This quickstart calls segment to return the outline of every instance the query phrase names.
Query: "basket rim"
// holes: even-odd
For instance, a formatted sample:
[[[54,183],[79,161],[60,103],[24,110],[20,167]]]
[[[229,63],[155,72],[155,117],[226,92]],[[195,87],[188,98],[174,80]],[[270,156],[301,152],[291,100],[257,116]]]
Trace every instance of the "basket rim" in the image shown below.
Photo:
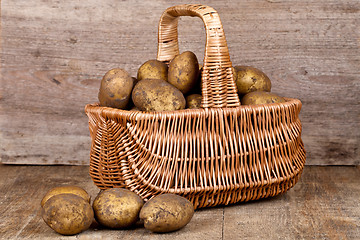
[[[191,115],[196,116],[205,113],[216,112],[220,112],[228,113],[240,111],[250,111],[257,112],[262,111],[267,109],[271,110],[283,108],[287,108],[295,105],[301,108],[302,104],[299,99],[293,98],[283,97],[287,101],[280,103],[259,104],[255,105],[241,105],[237,107],[221,108],[207,108],[189,109],[185,109],[170,111],[161,111],[153,112],[139,111],[120,109],[110,107],[100,106],[98,102],[85,105],[85,113],[96,112],[100,113],[106,116],[115,116],[119,115],[134,116],[134,115],[141,116],[145,118],[152,117],[157,117],[161,116],[166,117],[171,117],[183,115]]]

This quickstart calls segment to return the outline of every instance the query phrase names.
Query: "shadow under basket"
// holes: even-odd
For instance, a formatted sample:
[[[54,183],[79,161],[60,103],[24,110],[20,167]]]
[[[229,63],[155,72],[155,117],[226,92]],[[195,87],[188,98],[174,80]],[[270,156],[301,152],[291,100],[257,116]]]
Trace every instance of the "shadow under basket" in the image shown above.
[[[95,184],[101,189],[120,187],[129,189],[146,200],[163,193],[173,193],[186,197],[194,204],[195,209],[230,204],[274,196],[285,192],[296,184],[299,179],[305,164],[306,157],[303,143],[301,139],[301,124],[299,118],[301,103],[298,99],[286,98],[286,102],[260,105],[241,106],[233,77],[233,71],[222,26],[216,11],[211,7],[200,5],[179,5],[167,9],[161,17],[159,25],[159,33],[158,60],[168,62],[179,53],[177,39],[177,20],[179,16],[199,16],[204,22],[207,33],[207,39],[202,76],[202,108],[159,112],[146,112],[122,110],[91,104],[86,105],[85,111],[89,119],[89,127],[92,142],[90,156],[90,175]]]

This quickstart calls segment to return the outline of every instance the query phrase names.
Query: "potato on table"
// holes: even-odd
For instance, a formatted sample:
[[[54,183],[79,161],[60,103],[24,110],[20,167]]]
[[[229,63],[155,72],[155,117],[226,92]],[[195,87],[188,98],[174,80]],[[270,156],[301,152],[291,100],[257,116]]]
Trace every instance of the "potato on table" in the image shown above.
[[[47,200],[48,201],[53,196],[65,193],[69,193],[77,195],[81,197],[89,203],[90,203],[90,196],[84,189],[77,186],[67,185],[65,186],[63,186],[55,187],[51,189],[46,193],[41,202],[41,206],[43,207]]]
[[[194,207],[192,203],[184,197],[174,194],[161,194],[149,200],[143,207],[140,212],[140,217],[144,222],[144,227],[149,230],[153,232],[169,232],[178,230],[182,228],[189,223],[192,218],[194,214]]]
[[[42,216],[47,225],[51,227],[55,231],[63,235],[73,235],[79,233],[88,229],[93,221],[94,217],[93,209],[92,208],[88,201],[77,195],[73,194],[66,193],[64,194],[59,194],[52,197],[48,200],[45,203],[42,210]]]
[[[121,188],[113,188],[102,191],[98,194],[93,203],[93,207],[95,215],[95,219],[102,225],[109,228],[127,228],[135,224],[139,218],[139,214],[140,210],[144,203],[142,199],[135,193],[129,190]]]

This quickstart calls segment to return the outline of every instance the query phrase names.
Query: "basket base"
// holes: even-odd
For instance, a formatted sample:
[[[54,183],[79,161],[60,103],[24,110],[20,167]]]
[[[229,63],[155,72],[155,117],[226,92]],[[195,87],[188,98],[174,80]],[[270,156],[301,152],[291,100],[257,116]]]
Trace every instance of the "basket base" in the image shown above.
[[[229,190],[215,190],[211,192],[207,191],[204,191],[200,193],[197,192],[188,194],[178,194],[186,198],[193,203],[195,209],[219,206],[224,206],[242,202],[252,201],[270,197],[273,197],[284,193],[293,187],[297,183],[301,176],[303,168],[297,171],[291,178],[287,179],[279,179],[279,181],[276,181],[267,185],[260,186],[246,187]],[[171,192],[166,190],[157,190],[156,193],[152,191],[146,191],[146,189],[139,189],[136,187],[127,185],[123,182],[118,182],[118,184],[114,186],[115,185],[103,186],[105,185],[97,180],[100,180],[93,177],[93,180],[97,187],[101,189],[106,189],[114,187],[119,187],[126,188],[136,193],[146,201],[150,200],[154,196],[164,193]]]
[[[205,194],[197,196],[184,196],[188,199],[194,204],[195,209],[202,208],[220,206],[224,206],[238,203],[252,201],[272,197],[285,193],[297,183],[301,175],[301,171],[299,173],[289,180],[276,183],[266,186],[259,187],[255,188],[247,188],[239,189],[235,191],[230,191],[226,192],[209,194]]]

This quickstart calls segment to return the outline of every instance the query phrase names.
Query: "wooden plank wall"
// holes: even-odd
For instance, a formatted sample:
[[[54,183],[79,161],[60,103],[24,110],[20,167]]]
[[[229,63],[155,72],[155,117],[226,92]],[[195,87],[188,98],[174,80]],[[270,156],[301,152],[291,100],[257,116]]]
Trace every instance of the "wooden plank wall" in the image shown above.
[[[21,1],[1,0],[1,41],[0,150],[1,162],[20,164],[88,164],[90,140],[84,106],[97,101],[97,92],[102,75],[111,68],[122,67],[135,76],[138,67],[146,60],[156,58],[157,26],[160,15],[168,7],[193,1],[139,1],[96,0],[80,1],[35,0]],[[272,79],[274,92],[284,96],[299,98],[303,103],[301,118],[303,129],[302,137],[307,151],[307,164],[335,164],[344,165],[359,164],[360,124],[360,2],[356,0],[327,0],[309,1],[291,0],[217,1],[213,0],[201,2],[213,7],[219,12],[226,35],[233,65],[250,65],[261,69]],[[191,50],[202,60],[205,43],[205,34],[201,20],[197,18],[183,17],[179,25],[180,51]]]

